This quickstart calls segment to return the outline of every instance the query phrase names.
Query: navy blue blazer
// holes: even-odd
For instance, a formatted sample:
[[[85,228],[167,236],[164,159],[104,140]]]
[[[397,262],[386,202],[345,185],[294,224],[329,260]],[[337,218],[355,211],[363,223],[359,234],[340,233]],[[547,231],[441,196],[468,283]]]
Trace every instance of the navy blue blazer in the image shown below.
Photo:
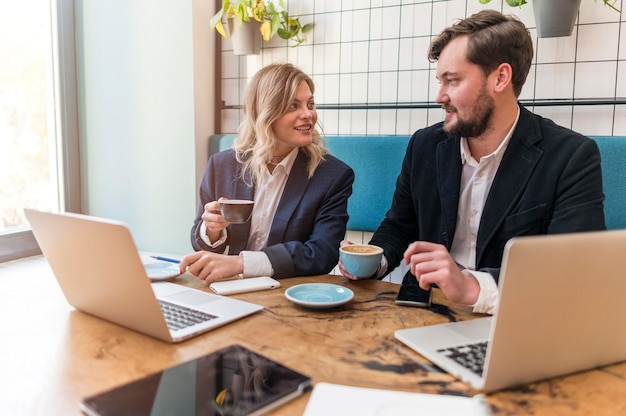
[[[497,283],[505,244],[510,238],[517,236],[585,231],[606,229],[604,218],[602,179],[599,149],[594,141],[533,113],[520,106],[521,110],[519,121],[504,155],[489,192],[481,219],[477,238],[476,269],[491,273]],[[391,207],[370,242],[383,248],[391,270],[399,264],[409,243],[418,240],[443,244],[450,250],[456,228],[462,166],[460,152],[460,137],[447,135],[443,130],[442,122],[416,132],[410,140],[398,179]],[[409,271],[404,279],[411,277]]]
[[[318,167],[312,177],[308,178],[308,167],[309,158],[305,151],[300,150],[288,178],[271,227],[266,246],[262,251],[266,253],[272,265],[275,278],[323,274],[330,272],[338,264],[338,251],[340,242],[345,236],[348,218],[347,201],[352,192],[354,172],[348,165],[331,155],[325,155],[325,159]],[[209,159],[200,189],[200,202],[197,215],[191,231],[191,242],[194,249],[218,252],[223,252],[228,244],[230,254],[237,254],[244,250],[250,233],[250,223],[229,225],[227,242],[220,247],[213,249],[207,246],[199,236],[205,204],[223,197],[231,199],[254,199],[254,189],[246,185],[240,176],[241,165],[236,161],[234,149],[218,152]]]

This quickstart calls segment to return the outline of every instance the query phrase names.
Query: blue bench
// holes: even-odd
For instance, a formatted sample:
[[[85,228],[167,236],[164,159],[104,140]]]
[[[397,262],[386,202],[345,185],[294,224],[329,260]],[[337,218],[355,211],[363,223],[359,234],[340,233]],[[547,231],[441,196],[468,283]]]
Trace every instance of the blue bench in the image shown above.
[[[355,172],[355,181],[353,187],[353,193],[348,202],[349,221],[347,228],[352,231],[374,232],[390,206],[396,181],[410,136],[355,135],[353,136],[327,136],[326,140],[331,153],[352,167]],[[607,229],[626,229],[626,137],[610,136],[593,137],[598,144],[601,152],[605,198],[605,212]],[[230,148],[236,135],[212,135],[209,140],[209,155]]]

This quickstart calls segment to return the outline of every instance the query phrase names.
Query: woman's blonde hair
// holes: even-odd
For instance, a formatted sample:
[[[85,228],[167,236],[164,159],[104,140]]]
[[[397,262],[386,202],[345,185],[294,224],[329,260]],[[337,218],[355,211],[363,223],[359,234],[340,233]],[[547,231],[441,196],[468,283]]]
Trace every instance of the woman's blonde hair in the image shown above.
[[[312,93],[316,90],[312,79],[302,71],[290,63],[268,65],[257,72],[251,80],[246,89],[243,107],[244,119],[239,128],[239,135],[233,145],[237,159],[242,165],[242,177],[245,180],[250,177],[256,184],[272,158],[274,149],[278,140],[273,130],[273,123],[286,113],[294,99],[298,85],[303,81],[307,83]],[[313,126],[313,138],[311,143],[301,149],[309,155],[308,173],[310,178],[323,159],[327,151],[324,140],[315,126]]]

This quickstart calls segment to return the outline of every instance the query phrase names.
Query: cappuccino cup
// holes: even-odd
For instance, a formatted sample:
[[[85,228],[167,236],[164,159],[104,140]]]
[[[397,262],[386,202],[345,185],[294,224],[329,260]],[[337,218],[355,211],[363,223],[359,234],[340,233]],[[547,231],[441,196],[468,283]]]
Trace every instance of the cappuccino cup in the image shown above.
[[[340,259],[345,270],[353,276],[362,277],[368,277],[373,275],[379,267],[383,253],[383,249],[377,246],[366,244],[351,244],[340,247],[339,252]]]

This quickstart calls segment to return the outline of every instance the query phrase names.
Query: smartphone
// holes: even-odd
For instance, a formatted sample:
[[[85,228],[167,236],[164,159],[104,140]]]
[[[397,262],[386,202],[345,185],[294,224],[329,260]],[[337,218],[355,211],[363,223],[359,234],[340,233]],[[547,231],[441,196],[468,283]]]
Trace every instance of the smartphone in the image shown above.
[[[280,283],[276,280],[267,276],[260,277],[214,282],[209,285],[210,289],[217,294],[222,295],[226,295],[249,292],[276,288],[280,287]]]
[[[431,289],[427,290],[423,290],[419,285],[413,284],[402,284],[396,298],[395,303],[402,306],[409,306],[427,308],[431,306],[431,297],[432,293]]]

